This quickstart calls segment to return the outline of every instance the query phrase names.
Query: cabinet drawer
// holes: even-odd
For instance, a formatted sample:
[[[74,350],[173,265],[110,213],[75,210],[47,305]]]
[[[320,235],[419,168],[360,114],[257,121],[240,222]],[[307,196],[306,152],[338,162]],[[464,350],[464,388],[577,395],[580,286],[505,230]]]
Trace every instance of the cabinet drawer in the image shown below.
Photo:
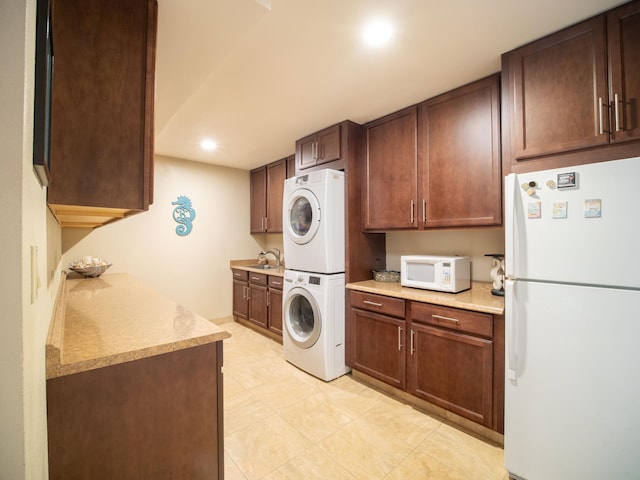
[[[268,275],[264,274],[256,273],[252,272],[248,272],[249,274],[249,281],[252,285],[256,285],[267,286],[268,284]]]
[[[381,313],[401,318],[404,318],[405,314],[405,301],[401,299],[355,291],[351,291],[350,298],[350,303],[352,307]]]
[[[243,281],[247,281],[248,279],[248,271],[242,270],[232,269],[233,274],[233,278],[234,280]]]
[[[273,289],[278,289],[282,290],[283,288],[283,277],[282,277],[270,275],[268,277],[268,286]]]
[[[482,313],[415,302],[411,302],[411,321],[418,322],[464,332],[476,334],[487,337],[493,337],[493,315]]]

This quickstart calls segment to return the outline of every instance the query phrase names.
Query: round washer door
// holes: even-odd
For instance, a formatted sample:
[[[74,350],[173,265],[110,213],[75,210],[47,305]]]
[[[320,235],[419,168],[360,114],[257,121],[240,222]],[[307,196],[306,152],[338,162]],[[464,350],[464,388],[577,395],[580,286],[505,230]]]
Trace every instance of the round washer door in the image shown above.
[[[309,291],[300,287],[294,287],[288,293],[285,301],[283,314],[284,326],[286,332],[296,345],[301,348],[309,348],[313,346],[319,338],[321,330],[321,320],[319,307],[315,299]]]
[[[293,192],[287,206],[287,214],[285,220],[286,235],[297,244],[307,244],[315,237],[320,225],[320,206],[316,196],[309,189],[298,189]]]

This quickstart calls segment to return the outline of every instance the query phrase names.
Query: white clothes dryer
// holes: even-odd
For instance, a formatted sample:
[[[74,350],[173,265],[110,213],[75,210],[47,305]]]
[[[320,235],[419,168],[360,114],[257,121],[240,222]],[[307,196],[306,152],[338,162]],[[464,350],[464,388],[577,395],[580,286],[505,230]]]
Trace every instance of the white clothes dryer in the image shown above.
[[[337,273],[345,271],[345,195],[344,172],[330,169],[325,169],[285,180],[283,203],[283,241],[285,262],[288,269],[320,273]]]
[[[290,363],[324,381],[329,381],[349,372],[350,368],[345,365],[345,277],[344,273],[328,275],[289,270],[285,270],[283,293],[283,337],[284,357]]]

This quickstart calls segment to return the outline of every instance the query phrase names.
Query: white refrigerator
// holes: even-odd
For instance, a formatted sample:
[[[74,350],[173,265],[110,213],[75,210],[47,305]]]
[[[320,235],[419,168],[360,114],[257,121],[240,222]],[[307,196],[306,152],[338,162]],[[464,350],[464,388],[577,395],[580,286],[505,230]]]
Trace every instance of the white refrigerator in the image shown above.
[[[531,480],[640,480],[640,204],[640,157],[629,159],[507,176],[505,180],[505,362],[505,408],[504,459],[511,478]]]

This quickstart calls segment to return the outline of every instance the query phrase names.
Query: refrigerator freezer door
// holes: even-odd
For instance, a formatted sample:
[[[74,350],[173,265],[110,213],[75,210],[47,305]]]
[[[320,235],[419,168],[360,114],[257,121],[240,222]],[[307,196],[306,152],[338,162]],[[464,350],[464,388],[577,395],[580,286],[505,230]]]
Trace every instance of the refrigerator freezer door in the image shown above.
[[[505,184],[506,275],[511,278],[634,288],[640,288],[640,206],[637,202],[640,185],[640,157],[608,162],[507,176]],[[576,187],[558,188],[559,183],[568,182],[568,177],[576,180]]]
[[[640,351],[637,344],[640,337],[640,291],[515,281],[507,284],[507,326],[506,339],[507,363],[511,354],[516,358],[514,375],[505,381],[505,466],[511,473],[528,480],[568,480],[637,479],[640,471],[640,385],[639,381]]]

